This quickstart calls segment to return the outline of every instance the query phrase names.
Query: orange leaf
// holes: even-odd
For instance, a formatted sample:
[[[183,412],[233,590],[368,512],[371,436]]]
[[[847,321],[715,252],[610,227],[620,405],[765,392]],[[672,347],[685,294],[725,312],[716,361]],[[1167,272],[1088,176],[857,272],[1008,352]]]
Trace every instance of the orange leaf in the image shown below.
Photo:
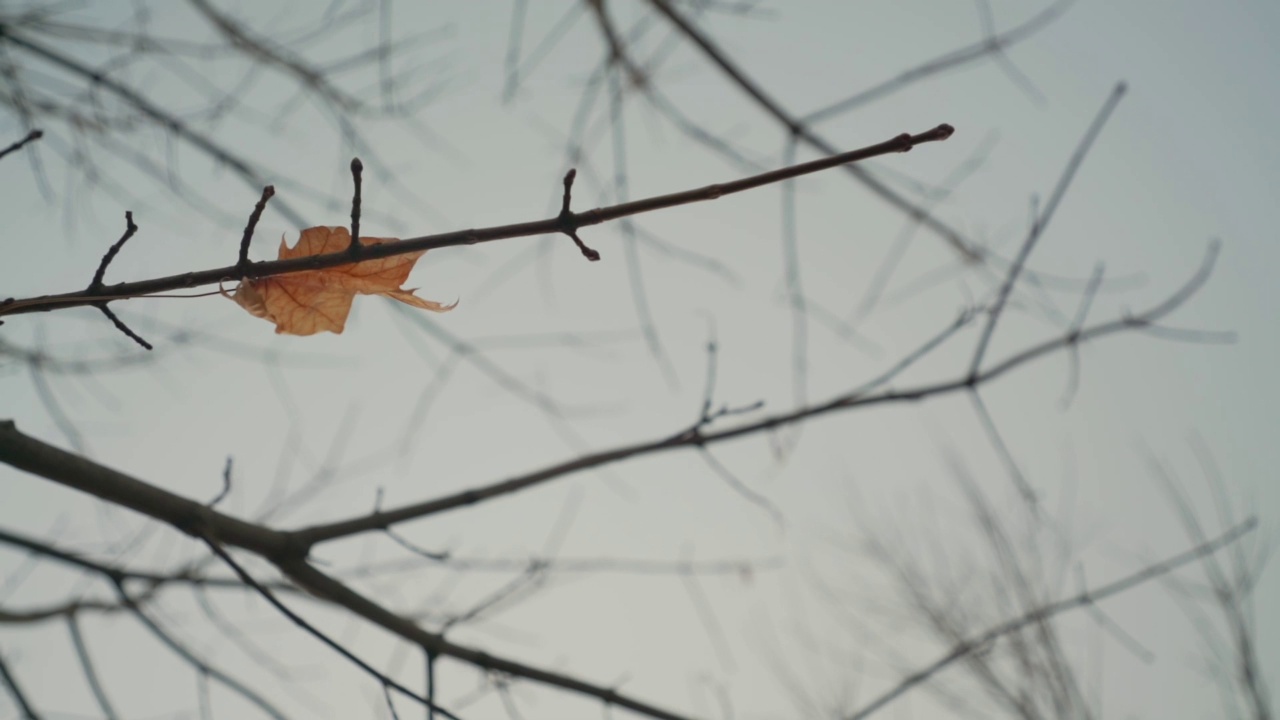
[[[324,331],[342,333],[355,294],[383,295],[412,306],[437,312],[447,312],[458,304],[445,305],[417,297],[412,291],[401,288],[417,260],[424,254],[425,250],[383,258],[373,259],[322,269],[242,281],[230,297],[253,315],[275,323],[277,333],[309,335]],[[347,228],[318,226],[304,230],[295,246],[290,249],[282,238],[278,256],[280,260],[328,254],[347,250],[351,242]],[[362,238],[361,245],[377,245],[398,242],[395,238]]]

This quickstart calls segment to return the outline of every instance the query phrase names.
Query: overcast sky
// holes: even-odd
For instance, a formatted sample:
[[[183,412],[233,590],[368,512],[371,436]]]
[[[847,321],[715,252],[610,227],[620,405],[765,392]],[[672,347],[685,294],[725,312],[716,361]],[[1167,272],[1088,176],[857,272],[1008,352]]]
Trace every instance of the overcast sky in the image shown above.
[[[422,297],[460,305],[441,317],[359,298],[344,334],[287,338],[221,297],[116,302],[119,314],[158,347],[148,362],[84,375],[33,372],[0,356],[0,412],[27,433],[197,500],[217,495],[228,455],[236,468],[226,510],[252,518],[289,490],[319,488],[271,516],[273,527],[294,527],[415,501],[496,480],[596,449],[676,434],[698,418],[711,336],[717,341],[715,405],[764,407],[723,425],[835,396],[880,373],[974,305],[992,300],[1002,264],[964,267],[953,248],[835,170],[794,183],[795,246],[807,314],[799,321],[788,298],[785,191],[776,187],[637,218],[633,237],[616,224],[582,230],[604,259],[588,264],[566,238],[531,238],[427,253],[409,282]],[[1237,516],[1262,520],[1251,547],[1273,546],[1280,507],[1276,295],[1280,95],[1274,91],[1280,4],[1079,1],[1044,29],[1007,51],[1007,66],[985,61],[950,70],[811,126],[842,151],[950,122],[956,136],[869,164],[893,189],[915,199],[928,190],[938,218],[1002,258],[1012,258],[1083,134],[1119,81],[1128,87],[1029,261],[1043,287],[1021,286],[991,344],[989,364],[1064,331],[1098,262],[1106,272],[1088,319],[1098,323],[1157,305],[1195,272],[1214,238],[1222,249],[1208,285],[1166,323],[1171,329],[1235,333],[1234,343],[1181,341],[1175,333],[1131,332],[1081,347],[1077,384],[1066,352],[1039,360],[984,387],[982,397],[1011,455],[1051,518],[1025,546],[1041,548],[1045,597],[1066,597],[1193,546],[1152,467],[1163,463],[1188,492],[1210,536],[1227,528],[1214,503],[1211,460]],[[402,528],[417,545],[477,558],[755,559],[755,572],[707,577],[557,572],[532,597],[452,632],[455,640],[611,685],[698,716],[721,717],[720,692],[740,718],[812,716],[819,709],[855,709],[945,649],[911,629],[889,582],[858,544],[870,536],[925,559],[939,575],[979,578],[996,562],[980,548],[957,476],[970,477],[1014,528],[1025,524],[1011,475],[965,394],[907,405],[859,410],[712,449],[742,493],[692,450],[629,462]],[[662,58],[646,78],[669,104],[744,154],[746,167],[694,142],[631,86],[614,115],[606,82],[577,127],[575,117],[604,52],[597,26],[585,14],[545,46],[574,3],[532,1],[513,52],[511,3],[395,3],[385,26],[375,11],[332,37],[298,39],[314,11],[307,3],[217,3],[264,36],[289,41],[308,61],[326,66],[372,46],[384,30],[407,41],[391,67],[399,97],[427,92],[410,117],[361,121],[359,148],[343,140],[327,112],[268,72],[249,78],[235,61],[138,59],[121,74],[257,165],[312,225],[346,224],[350,156],[365,157],[364,234],[400,237],[544,218],[557,212],[569,133],[583,146],[574,209],[692,188],[787,162],[789,134],[658,18],[643,24],[635,55]],[[185,200],[98,145],[92,151],[104,180],[90,184],[64,161],[78,140],[67,133],[0,162],[6,241],[0,295],[21,297],[83,288],[130,209],[141,228],[108,270],[110,283],[228,265],[258,192],[180,141],[143,129],[118,141],[174,169]],[[801,117],[984,36],[983,8],[967,2],[773,2],[752,13],[708,12],[698,24],[787,110]],[[1088,694],[1108,717],[1216,717],[1223,711],[1195,631],[1167,585],[1149,584],[1102,606],[1128,643],[1085,612],[1060,621]],[[202,548],[148,521],[0,467],[0,527],[152,569],[201,556]],[[244,631],[300,669],[288,690],[272,692],[298,717],[373,717],[385,711],[379,688],[281,621],[256,597],[216,597]],[[105,680],[127,717],[192,717],[197,681],[130,620],[119,616],[85,622]],[[60,625],[0,626],[0,651],[52,717],[86,717],[96,712]],[[5,318],[0,340],[70,359],[142,355],[95,312],[80,309]],[[420,568],[363,585],[404,612],[458,613],[482,601],[514,576]],[[222,639],[187,593],[173,592],[156,609],[183,637],[262,689],[284,686]],[[20,608],[104,588],[58,569],[26,573],[24,556],[2,549],[0,608]],[[365,656],[417,686],[421,660],[358,622],[317,611],[313,615]],[[896,381],[899,388],[963,376],[979,334],[977,323]],[[323,547],[317,558],[338,570],[412,557],[380,536]],[[513,696],[524,717],[599,717],[598,706],[516,683]],[[187,8],[156,3],[149,25],[155,36],[208,38],[207,25]],[[273,205],[257,229],[252,256],[266,260],[299,229]],[[1280,669],[1280,621],[1264,609],[1255,626],[1265,675]],[[129,3],[96,3],[68,20],[133,29]],[[480,679],[452,664],[441,675],[444,705],[464,703]],[[193,75],[235,92],[229,114],[209,119]],[[373,104],[383,99],[377,65],[335,79]],[[1018,2],[991,2],[994,27],[1012,28],[1042,9]],[[919,692],[884,711],[884,717],[936,716],[935,696]],[[608,3],[620,28],[634,28],[647,4]],[[1275,568],[1257,585],[1257,608],[1280,604]],[[503,718],[502,700],[490,693],[460,715]],[[451,356],[443,333],[479,344],[481,361]],[[241,701],[215,689],[217,717],[248,717]],[[0,146],[23,134],[12,114],[0,116]],[[1005,618],[996,606],[977,606],[978,628]],[[104,61],[96,49],[69,49],[91,64]],[[517,83],[507,77],[507,56],[519,57]],[[1,694],[0,718],[17,715]]]

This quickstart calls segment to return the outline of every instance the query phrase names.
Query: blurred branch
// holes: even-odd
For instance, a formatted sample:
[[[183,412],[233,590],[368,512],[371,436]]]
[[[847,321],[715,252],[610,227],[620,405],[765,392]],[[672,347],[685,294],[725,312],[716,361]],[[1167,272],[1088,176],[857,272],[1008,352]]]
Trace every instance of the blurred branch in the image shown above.
[[[98,497],[111,504],[135,510],[205,542],[225,544],[248,550],[273,563],[281,572],[313,594],[335,604],[435,654],[455,659],[479,668],[518,677],[598,699],[607,704],[629,709],[645,716],[667,720],[683,720],[687,717],[661,708],[610,688],[590,683],[576,677],[531,666],[453,643],[393,612],[309,564],[306,559],[309,548],[297,533],[281,532],[233,518],[207,506],[44,443],[19,432],[10,420],[0,422],[0,460],[13,466]],[[212,674],[217,672],[168,635],[138,607],[133,598],[124,592],[122,581],[114,581],[122,602],[161,640],[195,667]],[[262,707],[260,698],[226,675],[215,674],[218,679]]]
[[[997,639],[1031,625],[1041,623],[1056,615],[1103,600],[1165,575],[1183,566],[1206,557],[1235,542],[1258,527],[1256,517],[1250,519],[1219,536],[1184,552],[1093,590],[1036,609],[1022,616],[995,626],[984,632],[960,642],[949,652],[930,665],[910,675],[893,688],[850,716],[848,720],[863,720],[952,664],[989,645]]]
[[[0,159],[10,154],[19,150],[28,144],[43,137],[43,132],[39,130],[32,130],[22,139],[0,150]]]
[[[1204,571],[1208,581],[1208,598],[1221,617],[1225,632],[1213,633],[1205,623],[1202,639],[1222,665],[1232,687],[1223,695],[1227,698],[1240,698],[1227,709],[1230,715],[1262,720],[1270,720],[1272,713],[1269,695],[1259,656],[1252,600],[1253,591],[1261,572],[1261,566],[1253,566],[1245,558],[1244,549],[1238,547],[1226,565],[1214,557],[1206,558]],[[1176,512],[1187,537],[1195,542],[1204,542],[1205,529],[1186,490],[1179,485],[1173,469],[1156,458],[1149,456],[1148,463]],[[1210,481],[1213,500],[1220,522],[1227,523],[1234,521],[1229,499],[1215,463],[1199,438],[1193,438],[1192,447],[1205,474]],[[1194,623],[1192,584],[1169,581],[1186,600],[1183,608]]]
[[[0,678],[14,703],[23,714],[23,720],[39,720],[42,716],[36,712],[12,673],[3,655],[0,653]]]
[[[632,458],[684,448],[701,447],[798,423],[829,413],[899,403],[913,403],[929,398],[972,389],[1042,356],[1111,334],[1144,328],[1178,308],[1202,286],[1209,276],[1218,252],[1218,242],[1212,242],[1201,265],[1186,283],[1163,301],[1146,311],[1099,324],[1033,345],[976,374],[966,372],[957,378],[904,389],[872,392],[969,321],[970,316],[964,315],[939,336],[874,381],[820,403],[719,430],[704,430],[698,426],[674,436],[619,447],[583,456],[514,478],[435,499],[344,521],[315,526],[297,531],[298,540],[309,545],[382,529],[394,524],[480,503],[501,496],[538,486],[571,474]]]
[[[991,55],[1002,58],[1006,49],[1032,36],[1049,25],[1067,10],[1074,0],[1058,0],[1024,22],[1001,33],[992,33],[987,27],[988,36],[979,42],[951,51],[906,70],[891,78],[860,92],[802,116],[800,120],[806,123],[817,123],[892,94],[926,78],[958,68]],[[984,4],[982,8],[985,20],[990,11]]]
[[[53,48],[14,32],[12,26],[0,25],[0,44],[12,45],[63,69],[77,77],[116,96],[163,128],[168,130],[217,161],[229,167],[245,184],[256,188],[264,184],[261,174],[249,161],[217,143],[207,135],[194,129],[191,125],[176,115],[158,105],[141,92]],[[307,225],[301,214],[283,201],[278,201],[277,206],[289,221],[300,228]]]
[[[1002,311],[1027,259],[1059,206],[1078,170],[1104,125],[1128,89],[1124,83],[1118,83],[1093,120],[1068,162],[1043,210],[1038,213],[1016,259],[1008,273],[989,315],[971,362],[970,371],[977,374]]]
[[[650,4],[673,24],[740,88],[787,130],[788,134],[827,155],[838,153],[834,145],[819,136],[802,120],[790,114],[779,102],[769,95],[703,32],[694,26],[666,0],[649,0]],[[980,256],[973,243],[962,237],[959,233],[891,189],[865,169],[851,166],[844,169],[876,195],[913,219],[923,224],[950,244],[966,260],[978,260]]]

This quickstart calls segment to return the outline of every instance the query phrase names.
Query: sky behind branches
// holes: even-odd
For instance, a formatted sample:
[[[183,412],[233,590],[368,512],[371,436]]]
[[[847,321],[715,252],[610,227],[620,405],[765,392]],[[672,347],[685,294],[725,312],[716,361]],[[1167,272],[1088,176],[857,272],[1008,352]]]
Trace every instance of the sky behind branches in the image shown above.
[[[1275,291],[1280,96],[1269,90],[1279,58],[1280,7],[1268,2],[1083,2],[1007,54],[1032,91],[988,60],[947,72],[814,127],[843,150],[950,122],[959,132],[950,140],[872,162],[898,190],[940,185],[976,153],[983,161],[938,207],[937,216],[1007,259],[1025,235],[1032,195],[1044,198],[1115,82],[1129,87],[1032,257],[1032,269],[1070,279],[1069,289],[1018,295],[987,356],[993,361],[1062,331],[1048,317],[1074,317],[1084,282],[1101,261],[1109,281],[1089,312],[1097,322],[1158,303],[1195,271],[1211,237],[1224,245],[1208,287],[1169,321],[1177,329],[1236,332],[1234,345],[1184,343],[1133,332],[1082,348],[1078,391],[1064,408],[1071,369],[1062,353],[995,382],[982,395],[1023,473],[1047,499],[1093,585],[1190,546],[1149,467],[1152,456],[1168,464],[1211,519],[1211,495],[1194,448],[1204,444],[1236,501],[1263,520],[1260,543],[1273,543],[1279,506]],[[698,417],[710,331],[718,344],[716,402],[780,412],[795,404],[794,319],[787,306],[778,187],[636,219],[643,233],[721,263],[711,272],[606,226],[582,232],[604,260],[589,265],[563,236],[429,252],[409,283],[431,299],[461,302],[452,314],[407,319],[385,302],[359,301],[343,336],[284,338],[222,298],[117,302],[116,311],[157,346],[153,363],[95,376],[45,374],[49,390],[94,459],[193,498],[215,496],[227,455],[236,461],[229,510],[250,515],[318,476],[320,494],[271,518],[287,528],[372,510],[379,487],[388,507],[493,480],[594,449],[676,433]],[[733,442],[714,456],[784,513],[785,527],[734,492],[691,451],[659,456],[402,528],[419,545],[489,558],[546,554],[661,559],[786,558],[787,570],[700,579],[694,589],[679,578],[556,576],[540,594],[457,637],[714,716],[716,686],[730,694],[741,717],[779,716],[795,706],[776,664],[795,668],[810,694],[868,698],[897,677],[864,663],[875,643],[830,619],[822,587],[846,597],[883,597],[883,581],[848,546],[879,523],[920,546],[966,533],[953,466],[959,462],[999,504],[1015,502],[1008,476],[964,396],[820,419],[805,426],[786,465],[776,465],[772,438]],[[396,59],[408,87],[440,89],[408,122],[373,119],[364,125],[366,234],[406,236],[549,217],[558,210],[567,131],[604,49],[590,17],[582,17],[502,102],[511,18],[507,3],[395,4],[393,37],[433,31]],[[43,193],[27,156],[0,161],[9,251],[0,271],[5,298],[82,288],[131,209],[141,229],[108,271],[108,283],[228,265],[258,192],[163,133],[140,131],[140,142],[173,163],[192,192],[185,204],[107,154],[99,157],[130,198],[84,186],[58,159],[57,137],[36,146],[49,189]],[[817,314],[853,318],[903,228],[903,218],[836,171],[796,182],[798,248],[808,308],[806,397],[824,399],[876,375],[995,289],[981,271],[960,272],[954,251],[920,229],[853,344],[829,331]],[[754,15],[706,14],[699,24],[783,105],[801,116],[982,36],[981,12],[967,2],[780,3]],[[266,74],[235,95],[245,112],[211,120],[182,76],[144,60],[124,71],[274,175],[278,190],[321,224],[345,224],[351,155],[324,112]],[[1157,658],[1147,665],[1113,641],[1103,641],[1102,700],[1105,716],[1206,717],[1219,708],[1200,671],[1195,635],[1161,587],[1118,597],[1105,610]],[[684,112],[767,168],[783,164],[788,137],[687,45],[664,58],[649,79]],[[685,138],[633,90],[624,99],[626,189],[634,199],[748,174]],[[149,523],[5,469],[0,525],[104,553]],[[141,352],[90,310],[7,318],[0,339],[67,357],[134,356]],[[605,86],[583,134],[575,210],[616,202],[618,161]],[[377,582],[397,608],[458,609],[485,597],[501,580],[422,571]],[[49,631],[5,629],[1,646],[37,696],[88,699],[61,688],[71,649],[43,642]],[[47,442],[72,444],[26,367],[0,364],[0,414]],[[298,681],[342,718],[380,710],[380,692],[341,665],[324,664]],[[147,691],[130,692],[124,653],[106,671],[139,716],[187,707],[195,688],[185,667],[166,668]],[[312,642],[277,623],[261,602],[229,603],[289,658],[319,665]],[[354,54],[380,37],[376,13],[303,53],[321,65]],[[977,338],[969,331],[895,383],[901,386],[957,376]],[[355,539],[321,553],[338,569],[404,557],[384,539]],[[293,4],[223,4],[268,37],[297,26]],[[201,553],[154,529],[126,557],[155,567]],[[527,60],[570,4],[530,2],[519,55]],[[63,596],[77,577],[41,569],[11,592],[26,603]],[[202,36],[204,26],[187,10],[158,6],[150,27],[157,36]],[[530,717],[597,710],[516,686]],[[416,666],[375,633],[349,625],[346,639],[373,657]],[[269,209],[253,245],[253,258],[268,259],[291,223]],[[660,351],[644,341],[628,265],[638,261]],[[1265,668],[1280,668],[1280,624],[1264,611],[1256,625]],[[211,59],[191,64],[222,87],[236,86],[244,67]],[[490,365],[451,359],[441,332],[478,343]],[[126,4],[100,3],[73,17],[130,27]],[[92,629],[104,649],[139,637],[123,618]],[[381,100],[377,71],[339,78],[362,97]],[[991,3],[999,29],[1028,18],[1024,3]],[[636,48],[640,58],[662,47],[668,30],[658,20]],[[1259,609],[1280,602],[1274,570],[1258,586]],[[904,669],[933,658],[915,639],[906,642]],[[575,333],[576,346],[508,347],[548,342],[545,333]],[[613,3],[622,28],[640,18],[640,5]],[[1102,631],[1081,616],[1070,621],[1086,645]],[[177,602],[165,608],[177,627],[200,610]],[[1075,559],[1057,579],[1062,595],[1076,592]],[[5,577],[25,562],[7,549],[0,556]],[[459,670],[450,685],[459,696],[476,678]],[[545,411],[546,396],[562,403],[563,422]],[[9,118],[0,145],[23,134]],[[704,621],[699,596],[715,608],[716,623]]]

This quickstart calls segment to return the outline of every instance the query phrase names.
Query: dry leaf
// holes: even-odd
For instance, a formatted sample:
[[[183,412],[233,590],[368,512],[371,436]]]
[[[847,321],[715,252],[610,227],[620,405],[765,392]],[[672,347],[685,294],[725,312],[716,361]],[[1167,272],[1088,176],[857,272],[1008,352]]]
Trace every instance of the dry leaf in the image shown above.
[[[446,305],[420,298],[401,287],[424,250],[390,257],[366,260],[324,269],[242,281],[230,297],[253,315],[275,323],[277,333],[309,335],[324,331],[342,333],[355,294],[383,295],[415,307],[438,312],[450,311],[457,303]],[[351,242],[347,228],[318,226],[304,230],[295,246],[290,249],[282,238],[278,256],[280,260],[328,254],[346,250]],[[395,238],[362,238],[361,245],[377,245],[398,242]]]

